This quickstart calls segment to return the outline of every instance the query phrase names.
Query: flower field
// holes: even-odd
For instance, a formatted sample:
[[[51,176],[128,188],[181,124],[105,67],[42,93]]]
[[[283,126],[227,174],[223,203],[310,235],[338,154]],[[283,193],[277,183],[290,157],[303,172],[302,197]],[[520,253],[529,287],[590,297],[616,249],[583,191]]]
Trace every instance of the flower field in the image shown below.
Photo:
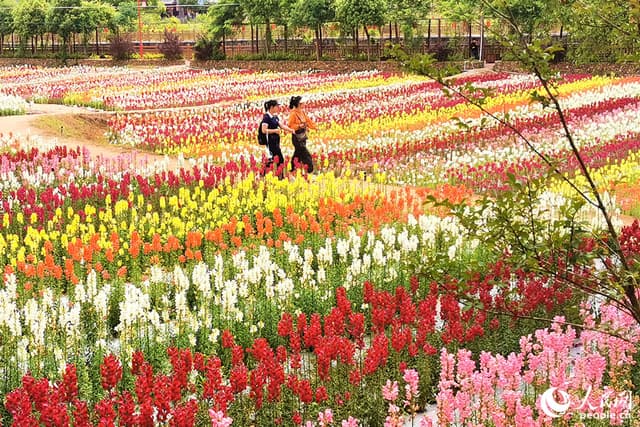
[[[161,154],[185,156],[180,168],[170,170],[165,162],[134,166],[123,158],[93,157],[88,148],[69,149],[50,140],[0,134],[0,267],[4,275],[0,291],[0,425],[245,426],[401,426],[409,420],[421,425],[558,426],[580,410],[595,420],[607,409],[605,425],[626,425],[638,395],[626,395],[640,337],[637,323],[608,303],[586,299],[557,279],[510,267],[507,253],[495,253],[460,220],[427,202],[431,199],[464,202],[507,191],[510,174],[520,182],[534,182],[545,174],[545,165],[514,136],[514,130],[526,136],[568,177],[580,168],[569,155],[557,113],[529,101],[539,82],[529,75],[490,73],[458,77],[453,84],[463,92],[471,85],[487,89],[483,105],[496,116],[509,116],[513,130],[494,122],[458,95],[445,96],[438,84],[424,78],[380,73],[257,73],[245,70],[196,70],[174,67],[153,70],[13,67],[0,69],[0,98],[73,104],[115,110],[108,123],[111,142]],[[640,172],[640,79],[566,75],[556,90],[578,145],[614,212],[633,210]],[[254,139],[263,101],[272,97],[286,104],[293,94],[301,94],[308,114],[320,125],[308,144],[321,173],[308,176],[300,171],[283,179],[261,172],[265,153]],[[540,211],[554,219],[568,206],[571,190],[558,180],[546,181],[539,199]],[[562,386],[574,398],[563,421],[543,412],[539,396],[551,386]],[[613,218],[631,259],[640,259],[640,229]],[[574,214],[592,237],[604,227],[588,203]],[[523,319],[558,314],[592,326],[578,331],[558,316],[552,325]],[[595,268],[573,268],[556,259],[558,269],[569,269],[576,280],[594,274]],[[416,417],[429,402],[437,404],[437,420]],[[597,406],[603,395],[616,397],[614,410]],[[593,390],[591,406],[580,406],[586,384]],[[285,158],[292,154],[288,137],[282,142]],[[593,331],[599,327],[621,332],[614,336]],[[584,252],[594,250],[585,237]]]

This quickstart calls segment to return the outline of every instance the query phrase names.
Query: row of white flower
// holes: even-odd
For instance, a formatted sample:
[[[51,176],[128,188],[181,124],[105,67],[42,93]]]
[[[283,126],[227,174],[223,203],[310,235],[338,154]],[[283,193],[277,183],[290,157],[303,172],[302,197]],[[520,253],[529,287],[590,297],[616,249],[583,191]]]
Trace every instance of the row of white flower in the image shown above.
[[[21,115],[26,113],[29,107],[28,103],[23,99],[17,96],[11,95],[5,95],[0,92],[0,116],[17,115]]]

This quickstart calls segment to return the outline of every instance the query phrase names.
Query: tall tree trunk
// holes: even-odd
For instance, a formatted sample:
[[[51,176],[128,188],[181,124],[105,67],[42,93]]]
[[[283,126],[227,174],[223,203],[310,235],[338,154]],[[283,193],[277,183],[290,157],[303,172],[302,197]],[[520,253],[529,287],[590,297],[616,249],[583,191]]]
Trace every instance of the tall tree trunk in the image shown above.
[[[222,53],[224,57],[225,59],[226,57],[226,35],[224,31],[223,30],[222,37]]]
[[[320,49],[321,49],[320,44],[320,35],[318,26],[316,26],[315,33],[315,42],[316,60],[319,61],[320,61],[321,56]]]
[[[369,33],[366,25],[363,25],[363,27],[367,40],[367,61],[370,61],[371,48],[371,44],[370,35]]]
[[[96,27],[95,34],[95,39],[96,55],[99,56],[100,56],[99,39],[99,31],[98,27]]]
[[[431,33],[431,19],[430,17],[428,21],[427,36],[427,47],[430,47]]]
[[[400,41],[399,30],[398,23],[397,20],[394,24],[395,32],[395,38],[396,42],[398,42]],[[368,38],[368,34],[367,32],[367,36]]]
[[[468,28],[468,52],[470,57],[472,57],[471,51],[472,35],[472,28],[471,21],[469,21],[467,22]]]
[[[389,40],[390,42],[393,41],[393,35],[392,22],[389,22]]]
[[[354,56],[357,56],[359,53],[359,35],[357,26],[353,32],[354,42],[355,42],[354,47]]]
[[[270,21],[267,19],[265,26],[265,52],[267,56],[271,53],[271,41],[272,37],[271,26]]]
[[[288,24],[285,23],[283,27],[284,39],[284,47],[285,53],[288,53]]]
[[[260,32],[257,30],[260,28],[257,24],[256,26],[256,55],[259,55],[260,53]]]
[[[251,53],[254,53],[254,31],[253,24],[250,24],[251,36]]]
[[[320,24],[318,25],[319,37],[319,41],[320,41],[319,46],[319,50],[320,58],[319,58],[321,61],[324,53],[323,48],[323,38],[324,40],[323,33],[322,24]]]

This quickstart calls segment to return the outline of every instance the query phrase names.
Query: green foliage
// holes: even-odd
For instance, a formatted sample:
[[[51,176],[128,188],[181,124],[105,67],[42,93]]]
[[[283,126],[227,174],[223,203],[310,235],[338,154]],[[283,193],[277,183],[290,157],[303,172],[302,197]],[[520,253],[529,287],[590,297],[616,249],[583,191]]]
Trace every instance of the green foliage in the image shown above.
[[[460,220],[481,243],[488,250],[498,254],[508,250],[510,254],[510,262],[527,271],[535,271],[547,266],[552,269],[558,264],[565,265],[571,264],[584,265],[592,261],[593,257],[578,249],[583,239],[593,235],[579,218],[578,214],[585,201],[577,196],[561,206],[555,206],[545,203],[545,180],[524,183],[527,177],[511,177],[508,190],[496,193],[492,198],[485,197],[473,207],[463,207],[454,211]]]
[[[159,45],[158,49],[164,56],[168,60],[175,60],[183,58],[183,51],[181,43],[179,36],[176,32],[165,29],[164,32],[164,39],[163,43]]]
[[[636,0],[623,3],[611,0],[581,0],[580,2],[572,1],[570,11],[562,16],[562,22],[570,36],[569,59],[577,63],[637,61],[640,57],[640,2]]]
[[[48,26],[51,31],[61,36],[65,47],[67,45],[69,36],[73,33],[80,33],[80,23],[79,10],[81,2],[80,0],[55,0],[54,7],[49,12],[47,19]]]
[[[416,74],[423,75],[428,75],[433,68],[433,66],[436,61],[435,57],[430,54],[418,54],[411,56],[405,66],[410,71]]]
[[[112,29],[116,32],[122,31],[125,32],[131,32],[136,28],[137,12],[137,5],[132,1],[128,0],[118,4],[116,12],[112,20]]]
[[[224,53],[220,47],[220,43],[205,37],[200,37],[197,41],[194,46],[194,56],[196,60],[204,61],[209,60],[220,60],[225,59]]]
[[[379,26],[385,23],[386,4],[381,0],[337,0],[336,5],[336,17],[346,31],[352,31],[361,26]]]
[[[226,0],[219,3],[214,7],[209,8],[207,15],[209,32],[213,40],[219,41],[225,36],[230,36],[233,32],[233,26],[242,23],[244,16],[244,9],[237,2],[230,0]]]
[[[630,215],[636,218],[640,218],[640,203],[636,203],[636,204],[632,206],[628,213]]]
[[[266,43],[267,52],[269,52],[270,47],[273,43],[271,31],[271,22],[281,22],[284,10],[286,7],[286,3],[281,3],[280,0],[242,0],[240,3],[252,23],[257,24],[264,24],[264,30],[262,34]]]
[[[14,27],[13,16],[9,4],[6,0],[2,0],[0,3],[0,36],[4,36],[9,35],[14,31]]]
[[[438,59],[434,53],[409,55],[399,44],[387,44],[385,47],[385,56],[390,59],[396,60],[409,72],[420,75],[445,77],[456,74],[461,72],[460,67],[455,65],[449,65],[442,67],[436,68],[436,63]]]
[[[290,24],[295,27],[305,27],[316,28],[323,23],[331,21],[335,18],[335,11],[334,2],[331,0],[297,0],[293,5],[290,17]]]
[[[14,30],[24,39],[45,33],[47,28],[46,20],[49,9],[49,4],[44,0],[27,0],[19,2],[13,11]]]
[[[124,298],[124,285],[120,282],[115,282],[111,293],[109,296],[108,304],[109,308],[108,312],[109,314],[107,321],[108,329],[115,337],[116,335],[116,328],[120,322],[120,313],[121,315],[120,303]]]

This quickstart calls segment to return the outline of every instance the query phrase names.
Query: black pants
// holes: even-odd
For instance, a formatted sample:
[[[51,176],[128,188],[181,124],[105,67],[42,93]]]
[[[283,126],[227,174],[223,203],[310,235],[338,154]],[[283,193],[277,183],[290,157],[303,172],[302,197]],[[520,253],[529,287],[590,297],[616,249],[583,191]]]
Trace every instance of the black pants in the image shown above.
[[[281,177],[283,171],[278,171],[279,167],[283,164],[284,158],[280,146],[280,142],[279,140],[276,142],[268,141],[268,146],[270,157],[267,161],[265,168],[265,173],[271,170],[277,175]]]
[[[313,161],[310,153],[306,147],[306,144],[299,144],[295,141],[295,135],[293,138],[294,152],[291,161],[291,170],[293,171],[297,168],[305,168],[308,173],[312,173],[314,169]]]

